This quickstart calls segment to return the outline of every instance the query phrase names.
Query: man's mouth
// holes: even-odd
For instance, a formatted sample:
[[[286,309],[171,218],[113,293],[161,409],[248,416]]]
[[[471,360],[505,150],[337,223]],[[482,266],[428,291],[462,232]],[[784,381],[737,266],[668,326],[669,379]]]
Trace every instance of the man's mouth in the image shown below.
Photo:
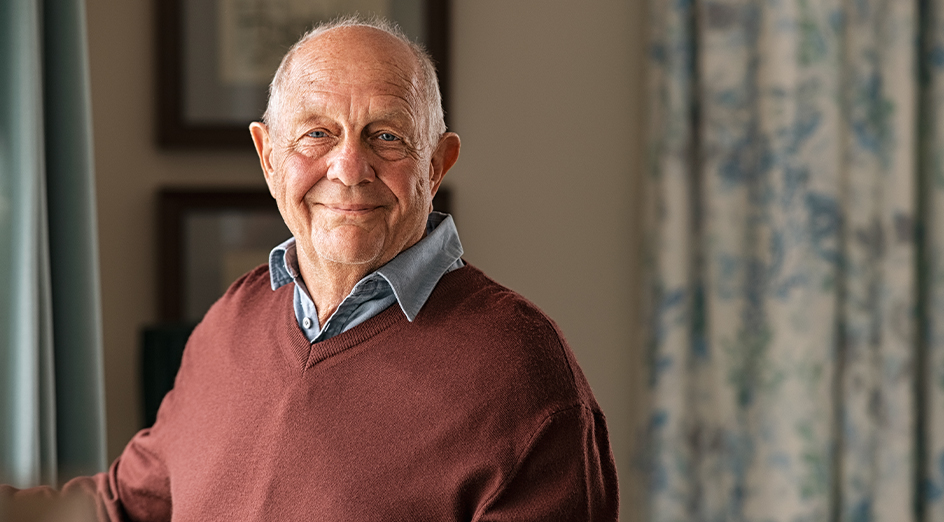
[[[326,204],[324,205],[328,210],[341,215],[355,216],[367,214],[381,207],[377,205],[359,204],[342,203],[340,204]]]

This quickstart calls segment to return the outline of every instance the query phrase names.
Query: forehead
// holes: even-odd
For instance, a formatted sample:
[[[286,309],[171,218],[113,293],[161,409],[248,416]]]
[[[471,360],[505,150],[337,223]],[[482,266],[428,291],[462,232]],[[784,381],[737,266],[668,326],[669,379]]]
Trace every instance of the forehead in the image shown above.
[[[416,58],[405,44],[387,33],[368,27],[350,27],[334,29],[313,39],[300,48],[293,60],[287,88],[290,103],[317,103],[331,97],[341,97],[352,100],[367,99],[386,105],[400,106],[412,113],[419,98],[419,66]]]

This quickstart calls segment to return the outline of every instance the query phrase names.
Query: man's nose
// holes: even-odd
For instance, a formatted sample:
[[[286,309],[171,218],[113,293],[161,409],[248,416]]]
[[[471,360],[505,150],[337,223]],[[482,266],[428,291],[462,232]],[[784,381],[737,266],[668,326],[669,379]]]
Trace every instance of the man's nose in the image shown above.
[[[352,138],[346,138],[338,145],[329,161],[327,175],[328,179],[338,181],[347,186],[354,186],[371,181],[375,178],[373,168],[369,160],[369,150],[360,140]]]

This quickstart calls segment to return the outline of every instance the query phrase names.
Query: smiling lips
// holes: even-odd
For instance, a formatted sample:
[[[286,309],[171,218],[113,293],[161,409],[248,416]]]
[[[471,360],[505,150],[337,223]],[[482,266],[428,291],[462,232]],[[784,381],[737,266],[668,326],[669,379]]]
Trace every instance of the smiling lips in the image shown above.
[[[337,204],[323,204],[324,207],[334,213],[347,216],[356,216],[365,215],[382,207],[377,205],[346,203],[339,203]]]

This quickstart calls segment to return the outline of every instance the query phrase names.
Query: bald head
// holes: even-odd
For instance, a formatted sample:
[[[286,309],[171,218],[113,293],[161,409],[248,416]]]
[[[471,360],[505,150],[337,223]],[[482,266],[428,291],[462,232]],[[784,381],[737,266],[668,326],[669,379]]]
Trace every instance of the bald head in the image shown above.
[[[330,314],[359,280],[423,238],[433,198],[448,170],[457,162],[461,142],[455,133],[445,132],[432,64],[417,48],[393,32],[358,23],[319,29],[309,34],[287,54],[274,79],[265,123],[253,122],[249,127],[269,189],[295,239],[301,275],[315,295],[319,316]]]
[[[409,86],[411,100],[406,100],[412,105],[417,116],[417,127],[420,131],[420,144],[423,148],[434,147],[446,131],[438,82],[432,59],[422,47],[411,41],[396,27],[382,20],[365,21],[357,18],[346,18],[316,27],[301,37],[286,54],[277,70],[270,86],[268,104],[263,120],[273,134],[278,135],[281,125],[297,108],[287,103],[301,87],[328,80],[332,70],[363,68],[371,64],[381,64],[396,71],[400,85]]]

